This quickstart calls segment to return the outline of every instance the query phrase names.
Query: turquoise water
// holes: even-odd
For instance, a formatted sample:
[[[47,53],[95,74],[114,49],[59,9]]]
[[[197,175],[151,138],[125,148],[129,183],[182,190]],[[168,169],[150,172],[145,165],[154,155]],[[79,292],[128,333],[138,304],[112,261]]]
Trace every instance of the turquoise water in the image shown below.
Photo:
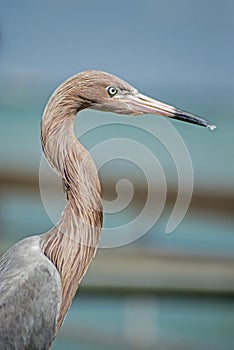
[[[54,350],[67,348],[72,350],[79,349],[89,350],[94,349],[169,349],[224,349],[233,349],[234,343],[234,301],[230,299],[206,297],[207,298],[181,296],[177,297],[167,296],[146,296],[142,295],[137,297],[123,296],[110,297],[106,295],[102,297],[98,296],[88,297],[81,293],[73,304],[64,324],[53,346]]]

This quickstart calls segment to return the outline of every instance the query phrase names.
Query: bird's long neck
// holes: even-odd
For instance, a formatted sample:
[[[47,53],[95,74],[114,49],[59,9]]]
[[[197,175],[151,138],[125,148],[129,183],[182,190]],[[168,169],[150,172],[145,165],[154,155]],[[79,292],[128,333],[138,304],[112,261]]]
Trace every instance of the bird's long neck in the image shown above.
[[[67,194],[67,200],[64,211],[58,224],[50,231],[42,236],[42,248],[45,255],[49,258],[59,271],[61,279],[63,292],[61,308],[57,324],[56,333],[59,328],[74,296],[79,284],[87,269],[95,253],[99,239],[102,222],[102,211],[100,186],[96,168],[90,155],[78,141],[73,132],[73,124],[75,115],[79,110],[84,108],[83,102],[78,99],[70,87],[65,85],[56,90],[47,105],[42,119],[41,130],[41,136],[43,149],[46,157],[51,165],[60,175],[64,182]]]

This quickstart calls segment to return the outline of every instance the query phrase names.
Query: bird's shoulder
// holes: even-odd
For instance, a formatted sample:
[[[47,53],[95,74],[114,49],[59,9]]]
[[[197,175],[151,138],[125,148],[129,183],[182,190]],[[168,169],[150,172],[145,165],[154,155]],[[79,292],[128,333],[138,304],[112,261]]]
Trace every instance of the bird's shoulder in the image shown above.
[[[0,349],[49,349],[54,336],[54,332],[60,306],[62,293],[60,277],[56,268],[42,252],[40,244],[40,236],[36,236],[27,238],[17,243],[2,256],[0,260]]]

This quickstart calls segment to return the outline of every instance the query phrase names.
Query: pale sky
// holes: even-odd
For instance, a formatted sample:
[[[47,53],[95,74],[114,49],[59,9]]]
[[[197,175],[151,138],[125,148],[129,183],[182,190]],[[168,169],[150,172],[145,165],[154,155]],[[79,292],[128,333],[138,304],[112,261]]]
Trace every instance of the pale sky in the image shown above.
[[[121,76],[133,83],[144,82],[148,83],[157,81],[159,84],[169,80],[171,84],[187,83],[211,86],[220,84],[233,86],[234,66],[234,2],[230,0],[221,1],[207,0],[203,1],[185,0],[164,0],[128,1],[124,0],[112,1],[73,0],[63,1],[46,0],[38,1],[27,0],[17,1],[10,0],[1,4],[0,23],[1,37],[0,74],[4,73],[4,78],[14,76],[14,79],[29,79],[34,75],[44,81],[52,79],[60,79],[83,70],[93,68],[105,70]]]

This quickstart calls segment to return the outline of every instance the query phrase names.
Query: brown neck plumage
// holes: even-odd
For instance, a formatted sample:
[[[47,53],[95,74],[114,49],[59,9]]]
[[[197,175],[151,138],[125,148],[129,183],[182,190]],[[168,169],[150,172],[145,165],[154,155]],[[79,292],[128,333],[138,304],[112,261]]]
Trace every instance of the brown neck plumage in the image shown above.
[[[47,233],[42,236],[42,248],[45,255],[49,258],[59,271],[61,279],[63,293],[59,316],[57,322],[56,333],[61,325],[61,324],[75,294],[79,284],[87,269],[95,253],[99,239],[102,222],[102,210],[100,185],[96,168],[91,157],[84,147],[77,140],[73,132],[73,124],[75,115],[78,111],[87,107],[87,106],[76,93],[75,82],[74,78],[61,85],[53,94],[48,103],[43,115],[41,127],[41,134],[42,146],[46,157],[50,164],[63,179],[67,193],[67,200],[64,211],[58,224]]]

